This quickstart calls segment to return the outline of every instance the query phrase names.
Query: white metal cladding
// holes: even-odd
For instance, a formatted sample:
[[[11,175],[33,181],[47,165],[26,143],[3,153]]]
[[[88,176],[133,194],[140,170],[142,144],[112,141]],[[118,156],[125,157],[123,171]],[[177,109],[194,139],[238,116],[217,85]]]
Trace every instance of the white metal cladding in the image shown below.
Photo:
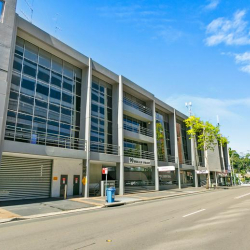
[[[8,156],[2,156],[0,171],[0,201],[9,200],[27,199],[38,198],[46,198],[50,196],[51,180],[52,164],[52,160],[28,158]]]

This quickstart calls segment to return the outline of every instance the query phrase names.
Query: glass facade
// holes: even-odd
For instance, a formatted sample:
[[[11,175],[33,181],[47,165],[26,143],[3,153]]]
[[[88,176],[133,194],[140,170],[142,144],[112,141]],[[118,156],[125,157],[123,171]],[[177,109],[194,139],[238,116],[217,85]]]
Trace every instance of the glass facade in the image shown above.
[[[147,129],[147,123],[131,117],[126,115],[123,116],[124,122],[124,129],[135,133],[142,134],[148,136],[153,137],[153,132],[151,130]]]
[[[187,143],[187,133],[185,124],[182,121],[181,126],[181,130],[182,142],[184,157],[185,160],[189,160],[188,152]]]
[[[156,112],[156,130],[157,142],[158,156],[158,160],[162,161],[166,161],[166,155],[172,156],[171,155],[170,134],[169,129],[169,123],[165,120],[163,115],[158,112]]]
[[[91,103],[91,151],[102,152],[105,150],[104,144],[112,144],[112,85],[109,84],[93,76],[92,81],[92,87],[91,96],[92,94]]]
[[[8,109],[7,124],[6,132],[12,131],[14,141],[16,137],[15,134],[21,131],[30,131],[30,142],[35,143],[39,141],[33,139],[39,136],[44,140],[40,140],[38,144],[42,144],[52,136],[55,138],[79,138],[80,121],[81,89],[81,77],[82,73],[80,69],[28,42],[18,37],[17,37],[14,57],[10,96]]]
[[[141,143],[139,142],[126,139],[124,139],[124,148],[131,149],[135,149],[141,151],[141,150],[146,151],[148,151],[148,145],[145,143]]]

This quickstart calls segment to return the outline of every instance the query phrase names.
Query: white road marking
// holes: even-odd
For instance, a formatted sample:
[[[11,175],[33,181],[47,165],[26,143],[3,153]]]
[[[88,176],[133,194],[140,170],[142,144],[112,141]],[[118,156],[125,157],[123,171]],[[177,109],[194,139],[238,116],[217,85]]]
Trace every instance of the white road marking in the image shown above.
[[[249,193],[236,197],[235,198],[235,199],[239,199],[244,197],[250,195],[250,193]]]
[[[183,218],[196,214],[206,210],[207,209],[201,209],[203,210],[199,210],[197,211],[183,216]]]

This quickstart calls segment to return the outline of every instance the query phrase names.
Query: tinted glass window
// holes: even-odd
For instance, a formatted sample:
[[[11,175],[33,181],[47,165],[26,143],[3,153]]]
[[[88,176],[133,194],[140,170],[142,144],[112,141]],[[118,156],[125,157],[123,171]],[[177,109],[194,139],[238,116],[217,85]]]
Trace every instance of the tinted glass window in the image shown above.
[[[47,69],[43,67],[39,66],[38,69],[38,79],[47,83],[49,83],[50,77],[50,71]]]
[[[17,36],[16,42],[15,53],[20,55],[23,56],[24,48],[24,40],[22,38],[18,37]],[[0,2],[1,4],[1,0]]]
[[[62,75],[54,72],[52,72],[51,75],[51,84],[61,88],[62,79]]]
[[[57,72],[62,73],[62,60],[55,56],[52,56],[52,70],[56,71]]]
[[[36,97],[40,98],[44,100],[48,100],[49,88],[47,85],[41,83],[37,83],[36,92]]]
[[[21,94],[20,97],[20,101],[28,104],[33,105],[34,103],[34,98],[29,96],[26,96]]]
[[[21,72],[22,70],[22,58],[19,56],[15,55],[14,59],[13,68],[15,70]]]
[[[17,91],[19,91],[20,85],[20,76],[19,74],[13,73],[12,78],[11,84],[12,82],[11,87],[11,89]]]
[[[50,102],[58,103],[59,105],[61,98],[61,93],[59,91],[52,89],[50,91]]]
[[[51,54],[41,49],[40,48],[39,55],[39,64],[47,68],[50,68],[51,66]]]
[[[21,92],[28,95],[34,96],[35,82],[35,81],[29,78],[25,77],[23,77],[21,87]]]
[[[32,61],[37,62],[38,60],[38,47],[26,41],[25,44],[25,50],[24,57]]]
[[[24,59],[23,68],[23,73],[30,76],[34,78],[36,78],[37,64],[28,60]]]

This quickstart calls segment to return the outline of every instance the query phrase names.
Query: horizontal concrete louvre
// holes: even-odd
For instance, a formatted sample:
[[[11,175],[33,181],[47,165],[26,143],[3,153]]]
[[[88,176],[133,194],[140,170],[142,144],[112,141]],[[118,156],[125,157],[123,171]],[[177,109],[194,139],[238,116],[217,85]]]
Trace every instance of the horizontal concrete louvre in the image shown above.
[[[52,167],[52,161],[50,160],[39,159],[18,157],[8,156],[3,156],[2,159],[0,171],[0,201],[9,200],[27,199],[38,198],[46,198],[50,196],[51,177]]]

